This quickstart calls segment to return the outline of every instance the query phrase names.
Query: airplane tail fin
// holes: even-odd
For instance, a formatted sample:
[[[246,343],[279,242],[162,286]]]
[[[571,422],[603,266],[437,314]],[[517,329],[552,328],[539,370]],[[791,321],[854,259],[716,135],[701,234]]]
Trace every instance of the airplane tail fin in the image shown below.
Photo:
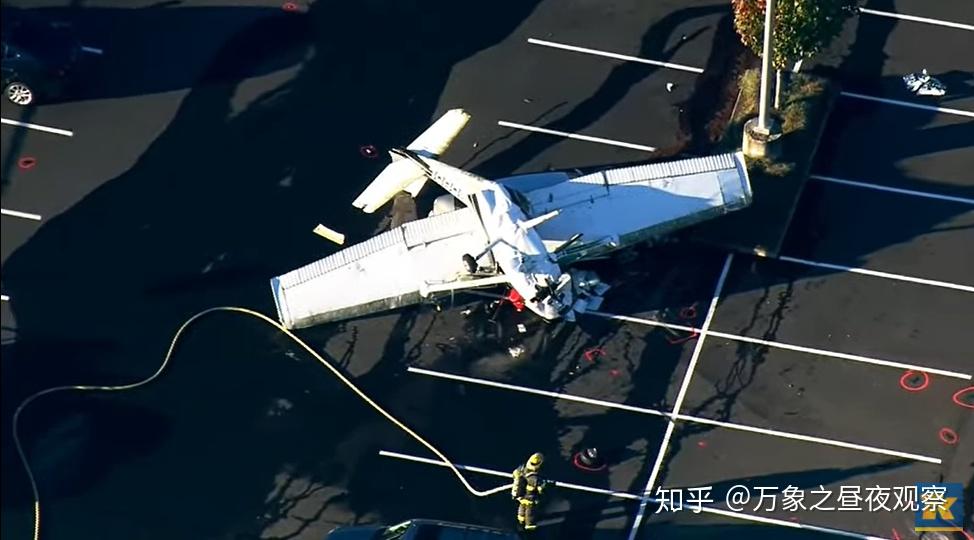
[[[417,196],[427,182],[427,172],[414,162],[395,152],[390,152],[392,161],[353,202],[353,206],[361,209],[367,213],[371,213],[382,206],[401,191],[406,191],[413,197]],[[470,119],[470,115],[461,109],[453,109],[448,111],[407,146],[407,150],[425,158],[436,158],[445,151]]]

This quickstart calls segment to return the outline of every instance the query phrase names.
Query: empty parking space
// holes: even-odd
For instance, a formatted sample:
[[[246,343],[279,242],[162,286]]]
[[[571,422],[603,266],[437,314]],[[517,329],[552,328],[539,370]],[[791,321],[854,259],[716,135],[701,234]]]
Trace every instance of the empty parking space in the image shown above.
[[[861,6],[866,10],[878,12],[887,16],[902,17],[916,17],[922,20],[910,22],[917,25],[917,30],[923,30],[925,25],[931,25],[925,30],[935,32],[939,30],[937,23],[953,23],[968,27],[974,25],[974,18],[968,10],[963,5],[950,2],[931,2],[923,0],[869,0]],[[910,19],[896,19],[908,21]]]
[[[533,172],[550,168],[568,168],[646,160],[652,149],[675,145],[679,131],[679,105],[689,93],[695,75],[686,73],[665,73],[665,68],[627,63],[565,53],[512,40],[484,53],[487,58],[468,61],[454,68],[457,74],[446,87],[444,101],[449,105],[466,107],[474,119],[445,157],[451,164],[464,164],[490,176],[500,176],[518,172]],[[666,92],[667,82],[677,84],[680,92]],[[502,72],[505,80],[500,86],[495,78]],[[496,66],[485,71],[484,61]],[[489,95],[484,95],[483,88],[493,88]],[[571,135],[589,140],[571,140]],[[531,127],[548,132],[528,131]],[[526,130],[510,124],[529,126]]]
[[[584,448],[584,443],[595,444],[596,440],[604,451],[615,458],[599,483],[608,489],[633,492],[640,480],[642,464],[654,450],[664,425],[664,420],[585,404],[565,402],[554,405],[551,399],[515,391],[509,391],[413,374],[418,380],[442,386],[434,392],[443,399],[430,403],[430,408],[406,420],[421,427],[425,437],[436,442],[442,450],[458,462],[478,464],[482,466],[512,470],[532,452],[541,451],[551,458],[545,474],[572,481],[584,481],[589,476],[571,465],[572,455]],[[526,447],[532,450],[525,455]]]
[[[952,393],[969,385],[969,381],[934,376],[926,377],[926,389],[921,380],[903,379],[905,372],[861,363],[841,361],[800,352],[766,349],[758,345],[734,342],[715,337],[708,337],[685,406],[685,413],[719,420],[832,439],[835,444],[848,443],[874,447],[861,450],[878,456],[903,457],[909,453],[930,460],[938,459],[949,450],[937,435],[942,427],[958,430],[957,424],[963,413],[951,400]],[[882,410],[883,414],[871,414],[868,423],[863,422],[863,412]]]
[[[851,99],[840,99],[831,117],[813,168],[813,173],[823,175],[939,194],[971,198],[974,188],[970,183],[967,170],[974,157],[974,152],[969,143],[974,134],[974,121],[968,118],[922,111]]]
[[[718,311],[713,329],[799,345],[919,364],[966,373],[970,371],[968,348],[964,341],[966,323],[963,314],[974,312],[974,296],[958,291],[867,276],[811,268],[790,263],[760,259],[737,267],[728,283],[729,296]]]
[[[800,258],[859,267],[918,278],[942,281],[963,286],[974,286],[974,254],[969,250],[971,229],[974,224],[974,206],[960,202],[933,200],[830,183],[814,181],[808,185],[784,248],[786,254]]]
[[[901,534],[912,529],[913,513],[901,511],[839,511],[838,495],[842,486],[858,486],[861,498],[865,497],[867,487],[879,486],[885,488],[912,486],[919,481],[935,481],[939,468],[932,464],[899,460],[842,449],[830,448],[798,441],[776,440],[723,430],[696,430],[691,426],[679,431],[679,450],[670,461],[664,484],[665,488],[711,487],[716,499],[736,485],[747,486],[753,499],[734,507],[756,515],[887,538],[891,538],[890,528],[899,527]],[[778,496],[773,510],[769,509],[770,500],[760,501],[758,487],[776,488],[765,491],[769,495],[776,494],[790,485],[805,492],[804,510],[782,511],[782,496]],[[888,505],[893,506],[896,498],[890,493]],[[823,499],[828,499],[816,508],[812,508]],[[819,490],[823,492],[815,495],[811,490]],[[778,530],[780,535],[791,531]]]
[[[698,66],[703,66],[707,61],[716,26],[721,18],[730,15],[729,5],[711,0],[689,0],[648,5],[617,2],[605,2],[574,5],[569,9],[554,4],[542,6],[526,27],[534,38],[559,42],[598,50]],[[611,28],[613,31],[593,32],[592,28]]]
[[[895,18],[864,14],[858,18],[856,47],[861,54],[853,54],[843,66],[842,77],[846,90],[895,99],[911,100],[970,110],[970,104],[974,103],[969,75],[974,66],[969,58],[942,52],[966,50],[974,46],[974,31],[946,26],[926,25]],[[900,77],[924,69],[947,84],[948,94],[941,98],[917,97],[908,92]],[[922,41],[923,47],[917,47],[917,41]]]

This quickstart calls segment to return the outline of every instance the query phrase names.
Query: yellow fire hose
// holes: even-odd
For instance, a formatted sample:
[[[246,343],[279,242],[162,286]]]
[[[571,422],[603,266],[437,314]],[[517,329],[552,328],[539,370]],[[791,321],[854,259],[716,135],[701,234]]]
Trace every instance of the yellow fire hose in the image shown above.
[[[34,498],[34,531],[33,540],[40,540],[40,496],[38,487],[19,438],[18,423],[22,411],[33,401],[43,396],[64,391],[98,391],[109,392],[129,390],[149,384],[160,376],[168,366],[176,345],[184,331],[193,323],[206,315],[217,312],[231,312],[245,314],[262,320],[286,335],[303,348],[357,395],[386,418],[435,454],[453,471],[466,490],[477,497],[485,497],[508,490],[512,483],[484,491],[477,490],[471,485],[452,461],[433,445],[392,415],[364,393],[337,368],[329,362],[292,332],[273,319],[257,311],[242,307],[222,306],[207,309],[195,314],[183,323],[174,335],[163,361],[157,370],[149,377],[133,383],[115,386],[74,385],[54,387],[37,392],[26,398],[16,409],[13,416],[13,437],[18,454],[27,474]]]

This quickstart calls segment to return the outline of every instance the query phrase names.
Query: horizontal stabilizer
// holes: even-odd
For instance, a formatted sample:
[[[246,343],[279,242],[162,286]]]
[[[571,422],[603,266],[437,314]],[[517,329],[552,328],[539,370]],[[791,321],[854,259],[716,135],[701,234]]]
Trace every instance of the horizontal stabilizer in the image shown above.
[[[398,193],[418,182],[420,189],[426,177],[424,171],[412,161],[399,159],[394,161],[384,168],[366,189],[351,204],[367,213],[372,213],[394,197]]]
[[[448,111],[411,143],[406,148],[425,157],[436,158],[445,151],[468,122],[470,118],[469,114],[459,108]]]
[[[425,185],[427,178],[425,171],[410,159],[403,159],[402,150],[391,152],[392,162],[373,181],[352,204],[367,213],[372,213],[394,197],[399,191],[405,191],[415,198]],[[413,154],[427,158],[435,158],[444,152],[468,122],[471,116],[460,108],[449,110],[406,147]]]

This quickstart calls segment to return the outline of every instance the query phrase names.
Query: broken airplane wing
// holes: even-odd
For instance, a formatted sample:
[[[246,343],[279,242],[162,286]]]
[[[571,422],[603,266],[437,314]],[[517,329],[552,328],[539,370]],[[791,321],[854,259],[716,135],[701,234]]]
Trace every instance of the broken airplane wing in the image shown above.
[[[605,170],[572,178],[564,173],[543,173],[503,179],[502,184],[523,194],[529,216],[542,216],[557,211],[557,215],[537,225],[536,229],[550,252],[557,252],[560,264],[601,256],[614,250],[664,235],[750,205],[752,194],[743,154],[739,152],[712,156]],[[580,234],[570,246],[565,244]]]
[[[300,268],[272,279],[271,284],[279,319],[286,328],[295,329],[331,321],[351,318],[418,303],[431,294],[452,290],[506,283],[508,279],[503,275],[481,279],[464,279],[463,255],[483,250],[487,242],[486,235],[474,209],[463,209],[410,222]]]

